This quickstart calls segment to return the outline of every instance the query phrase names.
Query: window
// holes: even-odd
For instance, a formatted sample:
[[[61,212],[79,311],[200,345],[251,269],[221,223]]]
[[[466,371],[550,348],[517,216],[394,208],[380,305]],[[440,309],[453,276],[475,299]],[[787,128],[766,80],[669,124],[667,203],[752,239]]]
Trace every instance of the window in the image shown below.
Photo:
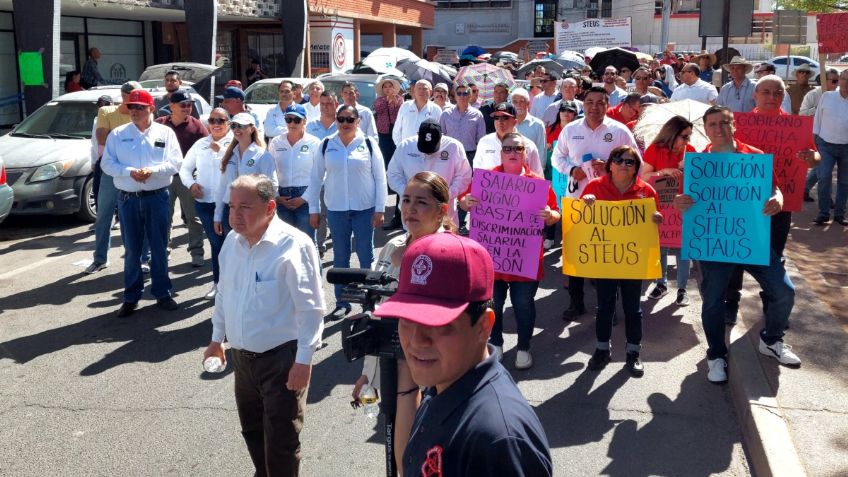
[[[786,57],[784,56],[785,57],[781,57],[775,58],[772,62],[773,64],[778,65],[786,65],[787,61]]]
[[[602,0],[601,7],[601,17],[604,18],[611,18],[612,16],[612,0]]]
[[[553,37],[554,33],[553,26],[556,19],[557,4],[557,0],[535,0],[534,13],[534,37]]]
[[[285,75],[283,68],[283,37],[281,32],[249,32],[247,36],[248,52],[249,60],[258,60],[264,73],[269,77],[281,77]]]
[[[597,18],[598,16],[598,5],[597,0],[594,0],[589,3],[586,15],[586,18]]]

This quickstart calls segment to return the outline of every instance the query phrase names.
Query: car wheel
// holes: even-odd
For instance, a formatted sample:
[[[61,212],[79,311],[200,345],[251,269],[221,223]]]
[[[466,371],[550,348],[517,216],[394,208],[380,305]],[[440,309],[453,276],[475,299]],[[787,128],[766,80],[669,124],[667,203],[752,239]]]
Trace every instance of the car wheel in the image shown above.
[[[75,215],[81,220],[92,223],[96,220],[96,211],[93,187],[93,177],[89,177],[84,183],[81,190],[80,197],[80,209]]]

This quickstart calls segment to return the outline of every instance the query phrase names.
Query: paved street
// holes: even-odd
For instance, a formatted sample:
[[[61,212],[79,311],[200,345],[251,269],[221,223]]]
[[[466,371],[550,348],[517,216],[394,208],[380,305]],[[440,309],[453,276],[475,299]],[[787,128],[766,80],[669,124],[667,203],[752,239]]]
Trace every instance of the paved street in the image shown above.
[[[212,304],[202,299],[211,279],[210,267],[192,269],[185,248],[185,227],[175,228],[176,245],[171,261],[171,275],[181,309],[173,313],[160,312],[149,297],[141,302],[141,311],[128,320],[113,317],[121,298],[121,242],[110,251],[111,266],[97,275],[83,276],[81,262],[90,259],[93,240],[89,227],[67,218],[12,218],[0,228],[0,268],[0,366],[0,440],[5,442],[0,474],[17,476],[42,475],[252,475],[250,462],[238,430],[231,370],[219,376],[201,372],[200,354],[209,340]],[[739,426],[727,387],[712,386],[705,380],[703,336],[695,315],[700,303],[695,292],[692,307],[677,309],[670,294],[658,303],[646,303],[644,353],[646,377],[633,380],[623,368],[623,325],[615,328],[613,364],[601,373],[587,371],[585,365],[594,346],[594,325],[591,316],[567,325],[558,316],[568,300],[558,271],[559,249],[546,256],[547,274],[536,300],[539,314],[533,348],[536,365],[529,371],[514,370],[515,326],[508,312],[505,363],[542,420],[549,438],[557,475],[645,476],[650,475],[750,475]],[[303,476],[374,476],[382,473],[382,440],[376,424],[349,407],[351,385],[361,368],[344,360],[340,344],[339,324],[328,323],[325,333],[327,346],[317,353],[303,438]]]

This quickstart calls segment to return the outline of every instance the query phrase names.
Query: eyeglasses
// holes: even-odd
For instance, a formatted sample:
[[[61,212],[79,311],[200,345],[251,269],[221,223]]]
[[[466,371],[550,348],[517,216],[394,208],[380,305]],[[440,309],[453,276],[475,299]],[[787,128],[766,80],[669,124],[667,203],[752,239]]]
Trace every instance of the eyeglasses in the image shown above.
[[[604,71],[603,76],[615,76],[616,74],[617,73],[609,72],[605,72]]]
[[[546,83],[552,81],[548,79],[540,79],[539,82],[542,83]]]
[[[288,124],[292,123],[296,124],[300,124],[302,122],[302,118],[298,117],[288,116],[285,117],[285,122]]]
[[[143,110],[145,110],[149,107],[145,105],[135,104],[128,104],[127,107],[130,110],[138,111]]]
[[[626,167],[634,167],[636,163],[636,159],[617,157],[613,159],[612,158],[612,162],[617,165],[623,165]]]
[[[356,118],[351,116],[337,116],[336,118],[337,122],[341,124],[345,123],[352,124],[356,121]]]
[[[209,125],[210,124],[225,124],[229,121],[227,119],[219,118],[211,118],[211,116],[208,120]]]
[[[233,123],[229,124],[232,129],[245,129],[252,126],[253,125],[246,124],[242,124],[233,122]]]
[[[494,116],[493,119],[495,121],[505,121],[513,118],[510,116]]]
[[[466,96],[470,96],[471,93],[467,91],[463,91],[465,92],[455,92],[456,96],[460,96],[464,97]]]
[[[647,76],[637,76],[633,78],[637,81],[647,80],[650,78]]]
[[[184,103],[179,103],[179,107],[183,109],[186,109],[191,108],[192,104],[191,102],[182,102]]]
[[[505,152],[509,153],[514,152],[518,152],[520,153],[525,151],[525,146],[519,145],[517,146],[502,146],[502,151]]]

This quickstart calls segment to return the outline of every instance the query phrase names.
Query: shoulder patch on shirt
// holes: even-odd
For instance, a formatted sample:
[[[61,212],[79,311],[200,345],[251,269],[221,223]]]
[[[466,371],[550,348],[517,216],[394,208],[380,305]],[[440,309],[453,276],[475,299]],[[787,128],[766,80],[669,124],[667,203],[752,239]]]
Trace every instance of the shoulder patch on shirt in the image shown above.
[[[606,133],[603,138],[603,141],[609,143],[613,141],[613,134],[611,133]]]
[[[448,151],[442,151],[440,154],[441,161],[442,160],[448,160],[449,156],[449,155]]]
[[[364,152],[365,150],[365,146],[362,144],[360,144],[360,145],[356,147],[356,151],[359,152]]]
[[[442,462],[442,457],[443,449],[440,445],[436,445],[426,451],[426,457],[421,469],[421,477],[443,477]]]
[[[252,167],[255,163],[255,160],[252,158],[248,160],[246,164],[248,167]]]
[[[302,145],[300,149],[300,152],[308,152],[309,148],[309,146],[307,145]]]

